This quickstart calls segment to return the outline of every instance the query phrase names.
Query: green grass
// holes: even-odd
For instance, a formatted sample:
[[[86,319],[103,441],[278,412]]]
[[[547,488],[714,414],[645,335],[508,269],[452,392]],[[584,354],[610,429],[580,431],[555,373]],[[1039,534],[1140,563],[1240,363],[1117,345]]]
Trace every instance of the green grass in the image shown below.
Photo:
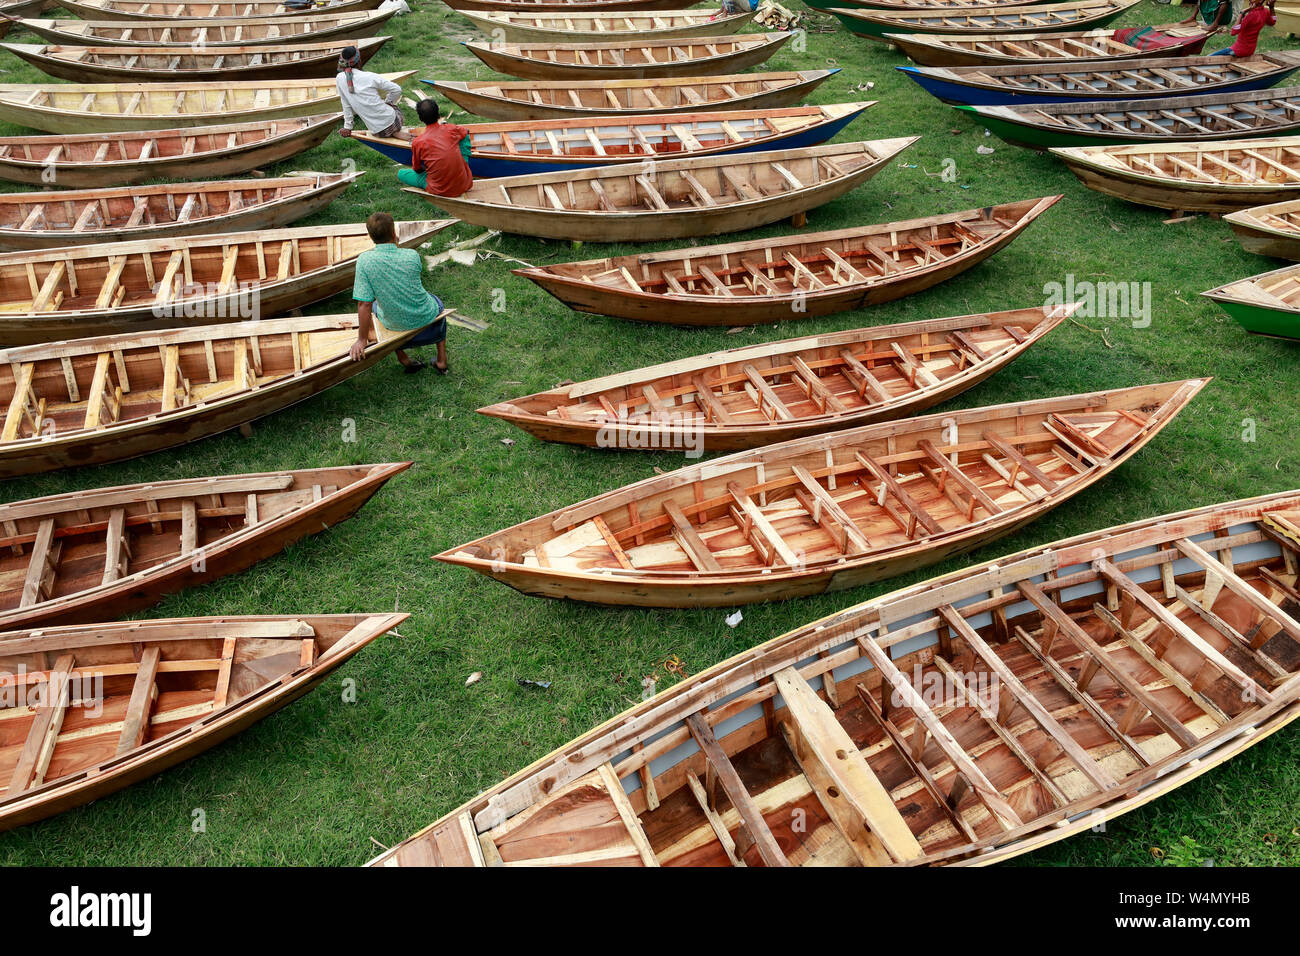
[[[810,215],[809,229],[914,217],[1059,192],[1067,197],[1005,252],[953,282],[875,310],[734,333],[642,326],[569,312],[496,259],[436,271],[430,283],[449,305],[491,324],[482,334],[453,328],[448,346],[453,375],[404,377],[392,361],[294,409],[260,422],[248,440],[232,433],[130,462],[7,483],[7,499],[144,480],[409,458],[416,462],[353,520],[232,578],[168,598],[152,613],[160,616],[405,610],[412,614],[401,635],[379,640],[307,698],[197,759],[86,808],[0,836],[0,864],[358,864],[531,761],[639,700],[641,679],[676,654],[691,673],[824,614],[929,575],[1106,525],[1297,485],[1297,346],[1249,336],[1197,292],[1275,266],[1241,251],[1223,224],[1206,218],[1165,227],[1162,214],[1089,193],[1055,160],[1001,144],[892,70],[908,61],[891,49],[847,36],[827,15],[814,15],[806,52],[783,50],[772,69],[843,67],[815,96],[816,101],[881,100],[841,138],[924,137],[867,185]],[[540,443],[473,410],[481,405],[575,380],[710,350],[818,331],[1040,304],[1044,285],[1069,273],[1081,280],[1150,281],[1154,291],[1154,322],[1142,330],[1119,318],[1066,324],[1012,367],[952,404],[965,407],[1210,374],[1216,380],[1153,444],[1107,479],[1013,537],[931,570],[846,593],[745,609],[741,625],[727,628],[725,610],[667,611],[607,609],[529,599],[470,572],[433,563],[428,556],[449,546],[682,463],[671,453],[605,453]],[[1300,802],[1300,735],[1286,730],[1198,780],[1093,834],[1080,836],[1025,858],[1030,864],[1150,864],[1158,847],[1166,863],[1268,864],[1298,860],[1293,807]],[[457,43],[470,35],[468,21],[426,0],[415,13],[389,22],[394,39],[370,66],[451,80],[488,76]],[[357,221],[378,208],[405,219],[438,216],[434,208],[398,191],[390,163],[361,145],[336,138],[282,167],[331,171],[352,159],[368,174],[317,221]],[[501,236],[483,247],[532,264],[631,251]],[[1183,10],[1147,3],[1126,19],[1132,23],[1168,21]],[[8,82],[39,81],[33,70],[7,56]],[[458,225],[434,243],[477,235],[479,229]],[[506,312],[489,311],[494,289],[505,289]],[[356,681],[358,701],[341,702],[344,679]],[[356,420],[356,443],[342,442],[344,419]],[[956,162],[957,182],[938,177],[946,158]],[[549,691],[520,687],[517,679],[551,680]],[[312,310],[347,312],[345,295]],[[206,833],[190,829],[196,808],[206,813]],[[1253,444],[1241,441],[1246,418],[1257,426]]]

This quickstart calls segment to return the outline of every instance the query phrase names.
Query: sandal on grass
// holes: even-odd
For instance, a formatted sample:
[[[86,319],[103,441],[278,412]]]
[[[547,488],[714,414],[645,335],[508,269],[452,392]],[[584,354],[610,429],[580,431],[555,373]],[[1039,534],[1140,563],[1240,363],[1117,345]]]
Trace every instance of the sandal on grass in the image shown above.
[[[420,359],[415,359],[410,363],[403,366],[403,370],[404,374],[413,374],[423,370],[428,367],[428,363]]]

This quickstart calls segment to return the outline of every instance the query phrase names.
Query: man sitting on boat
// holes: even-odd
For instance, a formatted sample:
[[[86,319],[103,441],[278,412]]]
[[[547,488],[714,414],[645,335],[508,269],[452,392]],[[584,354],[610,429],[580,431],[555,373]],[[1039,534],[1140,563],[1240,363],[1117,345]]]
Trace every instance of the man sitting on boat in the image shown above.
[[[467,127],[448,123],[441,118],[438,104],[432,99],[423,99],[417,105],[417,115],[426,125],[425,131],[411,141],[411,167],[399,169],[398,179],[405,185],[422,189],[436,196],[458,197],[468,191],[474,182],[469,163],[471,146],[470,131]]]
[[[1207,35],[1213,35],[1227,28],[1232,21],[1232,0],[1198,0],[1191,16],[1180,23],[1190,25],[1197,23],[1198,17],[1205,26]]]
[[[344,125],[339,134],[350,138],[357,116],[361,119],[369,131],[379,137],[392,137],[409,141],[413,135],[404,129],[404,119],[397,105],[401,97],[401,88],[381,75],[360,69],[361,57],[357,47],[349,45],[340,54],[336,84],[344,116]]]
[[[375,247],[359,254],[356,263],[353,297],[358,303],[358,338],[348,353],[354,361],[361,359],[372,336],[381,341],[413,329],[422,330],[406,344],[410,346],[437,345],[437,363],[434,367],[441,375],[448,372],[445,344],[446,326],[442,302],[423,286],[421,258],[417,250],[398,247],[394,219],[389,213],[377,212],[367,218],[366,227]],[[412,358],[400,349],[394,353],[408,374],[427,368],[425,361]]]

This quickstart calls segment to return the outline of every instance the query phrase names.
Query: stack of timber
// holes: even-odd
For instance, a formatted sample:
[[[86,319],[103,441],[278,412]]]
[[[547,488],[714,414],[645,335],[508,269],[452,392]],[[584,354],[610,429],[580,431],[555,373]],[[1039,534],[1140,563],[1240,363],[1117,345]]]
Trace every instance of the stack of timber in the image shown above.
[[[593,729],[483,793],[372,861],[376,866],[631,866],[986,865],[1083,833],[1184,785],[1300,717],[1299,493],[1290,492],[1145,520],[1061,541],[924,582],[827,616],[695,675]]]
[[[645,10],[614,13],[596,11],[550,12],[529,11],[489,12],[465,11],[461,13],[484,35],[509,42],[572,42],[574,36],[595,38],[605,36],[655,39],[727,35],[737,33],[753,19],[755,13],[720,14],[713,9],[696,9]]]
[[[526,120],[581,116],[621,116],[784,107],[800,102],[839,69],[772,73],[761,73],[701,78],[667,78],[651,80],[525,81],[427,81],[435,90],[469,112],[487,118],[502,120]]]
[[[282,227],[325,208],[362,174],[301,173],[275,178],[93,189],[0,193],[0,251],[32,249],[231,232]]]
[[[436,559],[476,570],[526,594],[615,605],[667,607],[728,606],[799,597],[852,587],[915,569],[979,546],[1020,527],[1103,478],[1151,440],[1208,382],[1198,379],[942,413],[812,436],[720,458],[646,479],[445,551]],[[921,373],[917,354],[894,349],[872,362],[894,367],[911,381]],[[781,413],[768,394],[763,404],[773,416]],[[747,380],[762,395],[762,375]]]
[[[366,11],[351,13],[305,13],[289,17],[256,19],[210,19],[152,21],[29,19],[22,21],[25,28],[53,44],[66,45],[182,46],[197,47],[312,43],[373,37],[394,11]]]
[[[368,348],[362,360],[353,362],[348,351],[357,338],[357,318],[355,314],[268,319],[82,339],[0,350],[0,408],[7,409],[0,433],[0,477],[39,473],[53,469],[123,460],[214,435],[291,406],[367,369],[414,337],[416,330],[401,333]]]
[[[335,80],[292,80],[203,83],[96,84],[0,84],[0,120],[52,133],[118,132],[132,130],[167,129],[308,116],[339,111],[339,99]],[[412,71],[381,75],[398,84],[415,75]]]
[[[388,480],[411,465],[404,462],[162,481],[81,491],[0,505],[0,630],[109,621],[156,604],[163,596],[243,570],[298,541],[352,517]]]
[[[321,12],[333,14],[371,10],[381,5],[382,0],[323,0],[307,8],[295,8],[277,0],[59,0],[59,6],[87,21],[116,20],[219,19],[254,19],[277,18],[295,15],[314,15]]]
[[[1223,285],[1201,294],[1218,304],[1247,331],[1261,335],[1300,341],[1300,266],[1290,265],[1277,270]]]
[[[270,316],[320,300],[351,287],[357,255],[373,246],[362,223],[262,230],[251,232],[122,242],[0,254],[0,344],[27,344],[87,336],[170,328],[176,325]],[[455,220],[397,222],[398,244],[409,248],[418,246]]]
[[[1080,103],[1046,103],[1021,106],[959,107],[1006,142],[1035,149],[1078,146],[1082,147],[1153,142],[1190,145],[1207,140],[1244,139],[1278,135],[1300,129],[1300,86],[1256,91],[1173,97],[1167,99],[1105,100]]]
[[[303,118],[140,132],[0,137],[0,179],[32,185],[46,185],[51,174],[59,185],[76,189],[126,185],[158,179],[209,179],[243,173],[290,158],[321,143],[339,124],[341,113]]]
[[[827,431],[899,418],[930,407],[985,380],[1040,340],[1076,309],[1071,306],[1022,309],[849,330],[727,350],[567,385],[478,409],[481,414],[506,420],[541,439],[580,445],[632,449],[682,449],[694,452],[747,449]],[[898,364],[909,355],[913,364]]]
[[[864,183],[918,138],[912,137],[756,153],[651,161],[639,164],[520,176],[476,182],[466,194],[453,198],[434,196],[416,188],[403,190],[426,199],[461,220],[506,232],[548,238],[610,242],[637,241],[716,235],[798,217]]]
[[[562,43],[543,41],[530,43],[469,41],[463,44],[491,69],[499,73],[524,79],[563,80],[599,80],[603,78],[638,79],[665,77],[694,77],[737,73],[763,63],[778,51],[794,34],[789,32],[694,38],[645,39],[639,37],[602,39],[598,42]]]
[[[1146,48],[1116,38],[1125,31],[1110,29],[1023,34],[892,34],[885,37],[918,65],[941,67],[1024,64],[1030,62],[1046,65],[1088,62],[1093,60],[1142,59],[1198,55],[1202,51],[1209,34],[1179,23],[1150,27],[1153,32],[1181,39],[1166,46]]]
[[[1168,99],[1187,96],[1260,90],[1273,85],[1300,69],[1300,52],[1260,53],[1248,58],[1204,57],[1163,58],[1149,61],[1103,60],[1068,65],[1031,63],[1014,65],[955,67],[902,67],[897,68],[933,96],[946,103],[986,106],[1109,100]]]
[[[340,44],[335,42],[297,44],[224,46],[207,49],[164,49],[155,45],[137,46],[116,45],[100,47],[52,45],[0,44],[1,48],[30,63],[47,75],[79,83],[243,81],[332,77],[336,75]],[[363,62],[369,60],[391,37],[360,38],[355,43]]]
[[[835,7],[829,10],[852,34],[887,43],[893,43],[892,35],[917,33],[928,34],[1037,34],[1049,31],[1071,30],[1103,25],[1119,17],[1142,0],[1071,0],[1071,2],[1025,6],[981,6],[952,9],[876,10],[864,8],[850,9]]]
[[[624,164],[656,157],[673,158],[811,147],[831,139],[876,101],[778,109],[685,113],[669,116],[587,117],[474,124],[468,127],[471,145],[470,168],[476,179]],[[411,142],[354,131],[352,138],[407,167],[411,164]]]
[[[1284,201],[1300,195],[1300,137],[1282,137],[1244,141],[1158,144],[1055,149],[1051,151],[1089,188],[1127,201],[1182,212],[1227,212],[1257,205]]]
[[[960,274],[1007,246],[1044,212],[1061,199],[1060,195],[910,220],[818,233],[518,269],[515,274],[528,278],[575,310],[641,321],[682,325],[733,326],[784,321],[864,308],[918,292]]]
[[[347,614],[326,616],[185,618],[100,624],[0,633],[0,685],[9,689],[0,710],[14,743],[0,755],[0,773],[8,783],[0,794],[0,827],[5,829],[38,821],[94,800],[146,778],[210,748],[304,695],[371,641],[401,624],[407,614]],[[103,699],[87,699],[98,690]]]
[[[1300,200],[1293,199],[1281,202],[1253,207],[1228,214],[1223,218],[1231,227],[1237,239],[1245,250],[1253,253],[1300,262]]]

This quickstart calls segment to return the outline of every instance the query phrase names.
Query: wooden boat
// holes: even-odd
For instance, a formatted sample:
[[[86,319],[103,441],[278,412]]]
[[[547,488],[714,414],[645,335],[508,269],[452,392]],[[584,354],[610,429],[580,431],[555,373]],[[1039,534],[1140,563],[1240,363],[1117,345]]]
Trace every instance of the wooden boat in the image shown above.
[[[18,19],[29,16],[38,16],[44,10],[57,6],[60,0],[14,0],[0,5],[0,38],[6,36]]]
[[[1209,34],[1181,24],[1167,24],[1145,28],[1099,29],[1083,31],[1025,34],[892,34],[885,37],[918,65],[941,67],[993,65],[1038,64],[1043,66],[1087,62],[1095,60],[1126,60],[1199,55],[1203,49]],[[1159,37],[1166,45],[1143,45],[1152,37]],[[1149,31],[1137,36],[1137,31]]]
[[[458,12],[469,11],[525,13],[546,13],[583,12],[620,13],[632,11],[659,10],[675,10],[682,6],[683,0],[444,0],[445,4]]]
[[[1229,224],[1239,242],[1247,252],[1300,262],[1300,200],[1292,199],[1286,201],[1244,209],[1223,216],[1223,220]]]
[[[675,684],[505,779],[372,861],[378,866],[753,865],[988,865],[1090,830],[1181,786],[1266,738],[1300,716],[1300,591],[1296,587],[1300,494],[1289,492],[1149,519],[1052,543],[907,587],[822,618]]]
[[[1283,2],[1277,4],[1273,10],[1276,20],[1275,31],[1289,38],[1293,38],[1300,34],[1300,6]]]
[[[1289,265],[1277,270],[1226,284],[1201,294],[1216,302],[1247,331],[1257,334],[1300,341],[1300,266]]]
[[[0,193],[0,251],[55,248],[65,246],[267,229],[285,226],[326,207],[363,174],[359,172],[341,174],[302,172],[287,177],[92,189]]]
[[[552,41],[529,43],[467,41],[463,45],[495,72],[525,79],[563,80],[598,80],[603,78],[638,79],[665,77],[696,77],[720,74],[734,74],[765,62],[795,34],[791,32],[744,34],[718,37],[657,39],[613,38],[592,42],[558,44]]]
[[[470,167],[476,179],[624,164],[659,156],[670,158],[801,148],[818,145],[835,136],[876,101],[778,109],[690,113],[661,116],[589,117],[471,124],[469,128],[471,144]],[[354,132],[352,138],[407,167],[412,163],[410,141]]]
[[[59,0],[59,6],[85,20],[133,20],[200,19],[208,17],[225,19],[240,18],[246,19],[306,15],[318,13],[340,13],[371,10],[379,6],[383,0],[316,0],[312,7],[301,10],[276,0],[147,0]]]
[[[1116,146],[1137,143],[1163,143],[1193,145],[1200,142],[1245,139],[1283,134],[1300,130],[1300,85],[1245,93],[1222,93],[1149,100],[1111,100],[1082,103],[1033,104],[1024,106],[958,107],[1006,142],[1039,150],[1056,147]]]
[[[0,505],[0,625],[5,631],[117,619],[153,605],[169,594],[240,571],[352,516],[390,479],[410,466],[408,462],[161,481],[68,493]]]
[[[1146,444],[1209,380],[1200,379],[934,414],[809,437],[718,458],[634,483],[443,552],[437,560],[474,569],[526,594],[604,604],[661,607],[735,606],[811,595],[855,586],[910,571],[986,543],[1024,525],[1097,481]],[[885,359],[911,375],[920,362],[906,352]]]
[[[499,120],[527,120],[569,117],[620,116],[697,112],[708,110],[766,109],[790,106],[803,100],[828,79],[839,69],[747,74],[702,78],[664,78],[652,80],[524,81],[425,81],[438,92],[472,114]]]
[[[79,339],[0,350],[0,408],[7,409],[0,437],[0,478],[128,459],[218,434],[310,398],[376,364],[417,334],[403,333],[369,347],[361,361],[353,362],[348,353],[357,336],[356,314],[267,319]]]
[[[840,230],[542,266],[516,270],[575,310],[641,321],[672,324],[731,327],[820,316],[872,306],[921,291],[964,272],[1013,242],[1035,219],[1062,198],[1058,195],[941,215]]]
[[[314,13],[254,20],[209,18],[189,20],[147,21],[92,21],[68,19],[26,19],[21,23],[26,29],[53,44],[72,46],[234,46],[313,43],[340,40],[349,41],[374,36],[395,12],[374,10],[349,13]]]
[[[1300,197],[1300,137],[1292,136],[1243,141],[1159,144],[1057,149],[1051,150],[1085,185],[1096,191],[1138,204],[1185,212],[1223,212]]]
[[[339,111],[339,99],[334,79],[289,80],[197,83],[0,85],[0,120],[52,133],[118,132],[133,130],[167,129],[308,116]],[[415,71],[380,75],[399,84],[413,76]]]
[[[986,6],[962,8],[954,10],[885,10],[834,8],[829,10],[852,34],[892,44],[892,36],[898,34],[970,34],[984,32],[992,34],[1036,34],[1049,31],[1076,30],[1103,25],[1115,19],[1137,4],[1141,0],[1071,0],[1071,2],[1025,6]]]
[[[8,692],[0,706],[10,732],[0,768],[8,784],[0,798],[0,828],[6,829],[38,821],[108,795],[207,750],[304,695],[370,642],[401,624],[409,614],[342,614],[327,615],[188,618],[91,624],[75,627],[8,632],[0,635],[0,683]]]
[[[1039,64],[957,67],[900,67],[896,68],[940,101],[951,104],[989,106],[1068,102],[1092,102],[1110,100],[1170,99],[1183,96],[1261,90],[1285,79],[1300,68],[1300,53],[1260,53],[1249,58],[1207,57],[1162,58],[1151,60],[1099,60],[1076,64],[1043,66]]]
[[[65,135],[0,137],[0,179],[32,185],[46,185],[49,175],[62,187],[89,188],[126,185],[161,179],[208,179],[248,172],[289,158],[320,144],[341,122],[341,113],[320,116],[156,131]]]
[[[987,379],[1064,321],[1077,308],[1073,306],[1023,309],[854,329],[732,349],[566,385],[478,409],[479,413],[507,421],[540,439],[597,448],[682,450],[694,458],[705,452],[746,449],[829,431],[896,419],[927,409]],[[899,366],[900,356],[913,356],[912,366]]]
[[[1041,3],[1041,0],[809,0],[805,0],[805,5],[824,12],[831,12],[836,8],[873,11],[880,10],[924,11],[947,10],[959,10],[971,7],[986,7],[1011,8]]]
[[[754,12],[727,14],[705,9],[672,9],[659,11],[651,10],[629,11],[621,13],[568,11],[564,12],[489,12],[461,11],[460,15],[467,19],[484,35],[507,42],[570,42],[574,36],[633,36],[646,39],[727,35],[737,33],[752,20]]]
[[[538,237],[601,242],[642,241],[714,235],[743,230],[801,215],[846,193],[867,180],[918,139],[913,137],[817,146],[801,149],[662,160],[652,159],[640,164],[528,175],[476,182],[467,193],[455,198],[435,196],[414,187],[402,190],[427,200],[462,221],[507,232]]]
[[[197,324],[209,324],[274,315],[314,302],[351,288],[357,254],[373,246],[362,223],[289,228],[161,240],[141,240],[0,254],[0,344],[13,345]],[[453,220],[397,222],[399,245],[417,247]]]
[[[148,82],[298,79],[335,76],[340,46],[338,42],[218,47],[211,49],[176,51],[152,45],[136,47],[114,45],[102,47],[14,44],[0,44],[2,48],[30,63],[49,76],[81,83]],[[360,38],[355,43],[363,62],[370,59],[391,37]]]

